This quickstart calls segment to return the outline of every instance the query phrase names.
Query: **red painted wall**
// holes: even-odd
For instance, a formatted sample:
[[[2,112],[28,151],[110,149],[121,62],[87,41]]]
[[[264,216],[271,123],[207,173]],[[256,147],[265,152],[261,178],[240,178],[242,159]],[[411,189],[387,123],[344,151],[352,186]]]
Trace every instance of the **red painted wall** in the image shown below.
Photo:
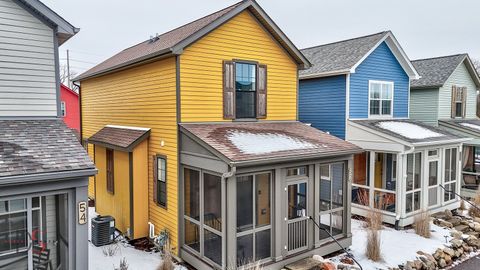
[[[80,132],[80,118],[79,99],[79,95],[75,92],[66,86],[62,84],[61,87],[61,91],[60,95],[61,97],[61,101],[65,103],[66,114],[63,119],[67,126]]]

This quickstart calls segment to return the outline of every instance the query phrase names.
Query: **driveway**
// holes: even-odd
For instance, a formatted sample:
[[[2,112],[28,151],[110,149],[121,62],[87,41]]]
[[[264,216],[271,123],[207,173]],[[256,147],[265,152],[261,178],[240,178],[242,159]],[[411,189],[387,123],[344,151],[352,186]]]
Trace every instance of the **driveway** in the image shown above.
[[[476,270],[480,269],[480,255],[478,256],[477,256],[468,260],[453,268],[450,269],[452,270]]]

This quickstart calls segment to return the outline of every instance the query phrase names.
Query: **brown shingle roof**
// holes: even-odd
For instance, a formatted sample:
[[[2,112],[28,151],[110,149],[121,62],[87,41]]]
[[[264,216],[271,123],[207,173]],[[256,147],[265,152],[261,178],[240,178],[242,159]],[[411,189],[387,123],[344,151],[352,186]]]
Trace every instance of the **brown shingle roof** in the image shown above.
[[[292,160],[328,156],[334,156],[358,152],[361,149],[350,143],[316,129],[300,122],[251,122],[249,123],[217,123],[195,124],[180,124],[184,131],[194,136],[210,146],[232,162],[240,162],[260,160],[284,159]]]
[[[60,120],[55,119],[53,120],[0,120],[0,183],[3,177],[8,177],[41,174],[44,173],[65,173],[73,171],[84,170],[90,171],[95,170],[95,166],[86,152],[70,129]],[[88,173],[92,175],[95,173]]]
[[[280,44],[286,48],[299,65],[305,67],[309,67],[310,63],[268,16],[254,0],[243,0],[233,5],[216,12],[158,36],[152,40],[147,40],[124,50],[85,72],[74,79],[76,81],[82,80],[121,68],[162,55],[175,54],[180,54],[184,47],[189,45],[190,39],[195,40],[201,37],[202,31],[208,32],[207,30],[213,29],[222,23],[222,19],[226,20],[242,11],[247,9],[252,12],[272,35]]]
[[[120,126],[115,126],[107,125],[89,138],[88,141],[89,143],[101,145],[107,147],[129,152],[133,150],[133,148],[149,136],[150,132],[150,128],[143,128]]]

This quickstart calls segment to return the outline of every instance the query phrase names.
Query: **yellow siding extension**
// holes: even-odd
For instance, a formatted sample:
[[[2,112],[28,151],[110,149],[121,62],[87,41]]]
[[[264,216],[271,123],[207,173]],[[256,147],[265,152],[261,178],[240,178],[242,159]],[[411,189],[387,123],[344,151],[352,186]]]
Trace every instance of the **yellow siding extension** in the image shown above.
[[[88,197],[94,199],[95,197],[95,176],[91,176],[93,177],[89,177],[88,193]],[[88,145],[87,152],[91,159],[94,160],[94,149],[93,145]]]
[[[133,219],[134,223],[134,233],[133,238],[135,239],[148,236],[148,203],[149,199],[148,192],[148,164],[149,160],[148,149],[148,140],[146,140],[134,148],[133,155],[133,203],[134,209],[133,213],[134,215]]]
[[[176,103],[176,84],[175,57],[165,59],[99,77],[88,79],[81,82],[82,118],[83,137],[88,138],[107,124],[118,125],[144,127],[152,128],[149,140],[148,167],[148,200],[149,208],[148,212],[149,220],[155,224],[157,233],[162,229],[166,228],[170,233],[172,247],[176,249],[178,236],[178,219],[177,146]],[[167,156],[167,206],[167,210],[157,206],[153,201],[153,157],[156,153]],[[97,184],[97,195],[100,187],[105,188],[105,186]],[[97,183],[101,176],[97,175]]]
[[[284,50],[257,21],[249,11],[244,11],[187,48],[180,57],[181,115],[181,122],[223,121],[223,89],[222,84],[223,60],[230,60],[234,59],[256,61],[267,66],[267,120],[297,120],[297,65]]]
[[[99,146],[95,147],[96,164],[98,171],[96,186],[96,211],[101,215],[112,215],[115,219],[115,227],[125,234],[130,226],[130,212],[129,165],[129,153],[115,150],[114,153],[114,193],[107,192],[106,187],[106,148]]]

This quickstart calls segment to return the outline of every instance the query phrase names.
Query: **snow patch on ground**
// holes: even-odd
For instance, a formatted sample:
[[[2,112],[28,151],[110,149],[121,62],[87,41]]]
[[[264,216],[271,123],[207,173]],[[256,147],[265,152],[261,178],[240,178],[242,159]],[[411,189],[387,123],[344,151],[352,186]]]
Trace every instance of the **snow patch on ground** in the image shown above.
[[[381,249],[383,262],[374,262],[365,257],[365,252],[367,237],[367,230],[364,226],[364,222],[352,218],[352,241],[351,252],[357,261],[362,265],[363,269],[373,270],[380,269],[387,269],[390,267],[398,267],[398,265],[406,263],[407,261],[416,259],[417,255],[416,251],[422,251],[431,254],[433,254],[437,248],[444,247],[446,242],[445,237],[450,235],[449,230],[444,229],[431,223],[432,234],[431,238],[427,239],[419,236],[412,230],[397,230],[387,227],[380,231],[381,236]],[[339,260],[337,256],[335,260]]]
[[[313,148],[316,146],[311,143],[295,138],[283,134],[263,133],[251,133],[247,132],[233,131],[228,134],[227,137],[232,143],[236,147],[242,152],[246,154],[263,154],[281,151],[295,150]]]
[[[478,130],[480,130],[480,126],[478,125],[473,124],[469,123],[460,123],[460,125],[471,128]]]
[[[105,256],[103,251],[104,247],[97,247],[91,243],[91,219],[97,216],[93,207],[89,207],[89,250],[89,255],[88,264],[90,270],[106,270],[118,268],[121,259],[125,258],[130,270],[137,270],[156,269],[161,263],[161,258],[160,253],[140,251],[131,246],[125,242],[120,242],[112,244],[111,246],[117,250],[114,256]],[[176,269],[179,270],[184,269],[183,267],[177,265]]]
[[[438,137],[444,136],[445,135],[430,130],[428,129],[412,123],[403,122],[389,121],[383,121],[385,122],[380,122],[376,125],[383,129],[385,129],[410,139],[422,139]]]

